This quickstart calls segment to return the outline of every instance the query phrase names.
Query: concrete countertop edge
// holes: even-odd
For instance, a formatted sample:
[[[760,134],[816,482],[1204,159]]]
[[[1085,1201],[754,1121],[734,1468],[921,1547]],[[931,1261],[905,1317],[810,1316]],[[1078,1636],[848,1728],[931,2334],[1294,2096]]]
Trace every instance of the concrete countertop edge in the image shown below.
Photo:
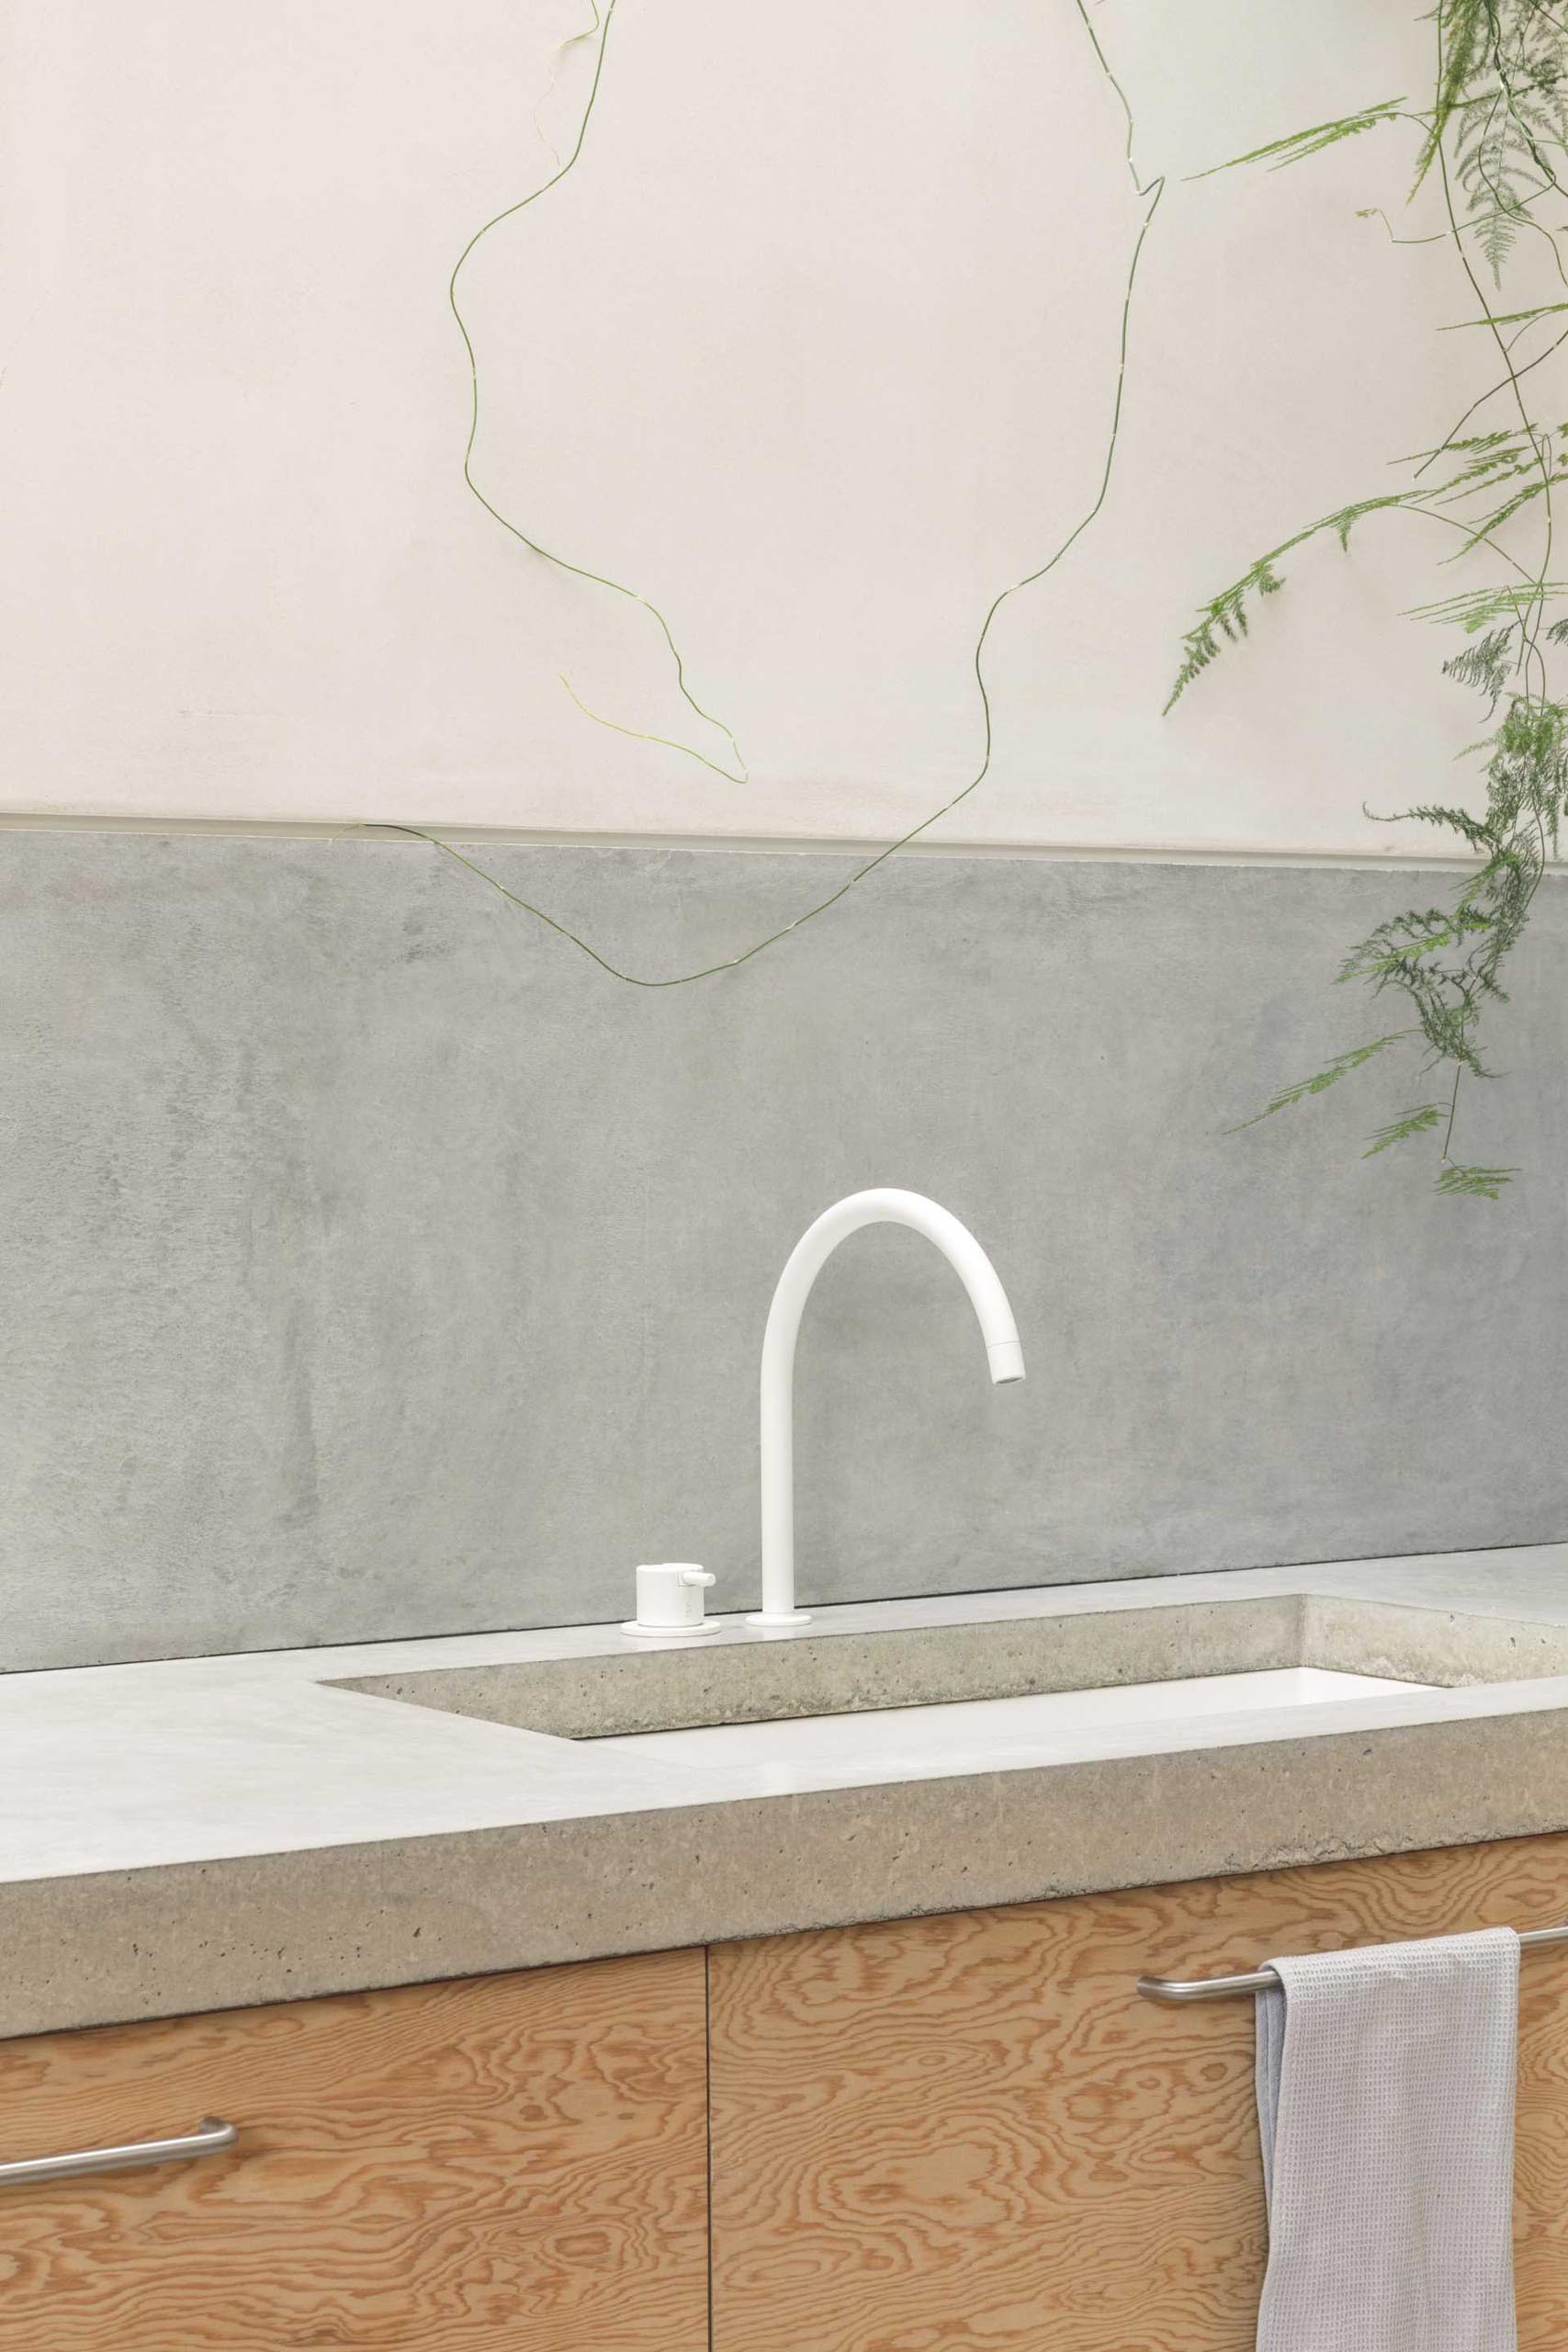
[[[1011,1770],[495,1827],[15,1883],[5,1891],[0,2033],[5,2037],[782,1933],[1568,1829],[1568,1701],[1521,1713]],[[1188,1955],[1150,1951],[1141,1962],[1151,1973],[1184,1973]]]
[[[385,1831],[104,1866],[0,1871],[0,2036],[8,2037],[788,1932],[1568,1829],[1568,1674],[1318,1708],[1316,1730],[1281,1715],[1150,1741],[1137,1752],[780,1794],[597,1792],[579,1744],[321,1687],[352,1673],[604,1653],[614,1630],[588,1627],[18,1676],[0,1680],[0,1728],[11,1739],[9,1779],[42,1729],[73,1762],[106,1704],[144,1729],[150,1758],[193,1773],[220,1722],[237,1770],[296,1704],[322,1709],[314,1736],[375,1720],[375,1736],[441,1741],[474,1786],[499,1770],[519,1775],[506,1812],[400,1833],[393,1801]],[[821,1633],[1277,1594],[1325,1594],[1568,1627],[1568,1544],[1212,1575],[825,1610]],[[1190,1955],[1150,1951],[1139,1965],[1155,1973],[1186,1973]]]

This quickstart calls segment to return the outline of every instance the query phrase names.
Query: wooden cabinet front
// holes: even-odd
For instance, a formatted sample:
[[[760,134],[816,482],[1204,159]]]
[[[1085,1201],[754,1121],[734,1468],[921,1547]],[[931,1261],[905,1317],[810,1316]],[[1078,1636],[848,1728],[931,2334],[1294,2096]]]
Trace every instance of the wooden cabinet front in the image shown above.
[[[704,1954],[683,1951],[0,2043],[0,2161],[175,2134],[211,2114],[241,2127],[236,2151],[186,2164],[0,2188],[0,2341],[8,2352],[702,2352],[707,2342]]]
[[[1548,1837],[716,1947],[710,1958],[715,2352],[1252,2352],[1266,2245],[1254,2106],[1251,2001],[1165,2009],[1134,1996],[1137,1974],[1198,1975],[1248,1969],[1272,1951],[1298,1951],[1499,1924],[1544,1925],[1568,1918],[1568,1837]],[[1568,2338],[1568,1951],[1523,1958],[1517,2231],[1521,2352],[1559,2352]]]

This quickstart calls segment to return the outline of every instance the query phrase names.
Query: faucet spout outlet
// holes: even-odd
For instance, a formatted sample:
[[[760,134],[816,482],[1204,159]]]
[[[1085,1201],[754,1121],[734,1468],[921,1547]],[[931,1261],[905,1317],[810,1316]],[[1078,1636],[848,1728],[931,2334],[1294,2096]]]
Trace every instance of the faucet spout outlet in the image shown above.
[[[975,1236],[950,1212],[920,1194],[892,1188],[876,1188],[846,1197],[811,1224],[786,1262],[773,1300],[764,1334],[761,1385],[761,1449],[762,1608],[746,1621],[760,1628],[791,1628],[808,1622],[809,1613],[795,1607],[794,1526],[793,1402],[795,1354],[802,1314],[818,1272],[841,1240],[865,1226],[888,1221],[921,1233],[942,1252],[964,1283],[980,1325],[991,1379],[997,1385],[1021,1381],[1025,1375],[1022,1352],[1012,1311],[998,1274]]]

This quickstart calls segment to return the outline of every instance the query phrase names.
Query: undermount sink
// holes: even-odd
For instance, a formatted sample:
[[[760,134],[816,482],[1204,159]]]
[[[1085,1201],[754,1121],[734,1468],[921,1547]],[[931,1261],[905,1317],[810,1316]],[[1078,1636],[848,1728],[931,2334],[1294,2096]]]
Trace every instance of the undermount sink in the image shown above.
[[[829,1618],[785,1639],[734,1632],[730,1639],[353,1679],[338,1687],[574,1740],[609,1743],[619,1753],[693,1768],[741,1768],[777,1788],[976,1770],[1055,1759],[1106,1735],[1123,1740],[1145,1726],[1314,1707],[1338,1701],[1568,1672],[1568,1629],[1324,1595],[1290,1594],[1216,1601],[1062,1610],[947,1623],[835,1630]]]

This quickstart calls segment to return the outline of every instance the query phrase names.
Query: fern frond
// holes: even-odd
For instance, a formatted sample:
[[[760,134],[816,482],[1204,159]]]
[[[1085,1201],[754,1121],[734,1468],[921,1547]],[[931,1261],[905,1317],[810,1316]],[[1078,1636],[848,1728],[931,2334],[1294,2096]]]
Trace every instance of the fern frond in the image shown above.
[[[1181,660],[1164,711],[1167,715],[1190,684],[1218,658],[1225,643],[1235,643],[1249,632],[1248,597],[1276,594],[1283,585],[1269,558],[1262,558],[1240,578],[1202,606],[1197,622],[1183,635]]]
[[[1352,530],[1368,515],[1409,505],[1419,493],[1399,491],[1358,501],[1321,517],[1256,560],[1242,576],[1201,607],[1196,622],[1183,634],[1179,667],[1163,712],[1168,714],[1190,684],[1217,659],[1227,643],[1234,644],[1247,635],[1249,627],[1248,599],[1277,594],[1285,584],[1276,567],[1282,558],[1322,535],[1333,535],[1343,551],[1348,549]]]
[[[1484,55],[1488,27],[1486,0],[1438,0],[1437,13],[1442,41],[1442,69],[1427,121],[1427,136],[1419,154],[1414,186],[1418,189],[1437,160],[1441,143],[1470,94]]]
[[[1538,442],[1561,444],[1546,464],[1551,481],[1568,481],[1568,425],[1537,428],[1535,436],[1503,431],[1457,440],[1404,461],[1420,466],[1448,455],[1459,461],[1441,482],[1356,500],[1318,518],[1259,557],[1243,574],[1201,607],[1195,622],[1182,636],[1178,671],[1164,709],[1167,715],[1190,684],[1231,645],[1248,635],[1252,601],[1277,593],[1285,583],[1279,568],[1284,559],[1320,537],[1330,536],[1348,552],[1354,529],[1373,514],[1446,508],[1512,481],[1521,483],[1500,503],[1471,520],[1460,555],[1470,551],[1513,514],[1540,495],[1547,485],[1536,452]],[[1411,610],[1409,616],[1455,624],[1473,635],[1502,622],[1511,628],[1568,594],[1568,583],[1530,582],[1467,590]]]
[[[1499,621],[1517,625],[1546,605],[1562,601],[1568,594],[1568,582],[1529,582],[1522,585],[1510,584],[1460,592],[1451,596],[1406,609],[1405,616],[1460,627],[1469,635],[1479,634]]]
[[[1260,1112],[1225,1132],[1239,1133],[1280,1111],[1321,1093],[1371,1060],[1389,1046],[1416,1033],[1408,1029],[1388,1034],[1371,1042],[1341,1052],[1311,1077],[1280,1088]]]
[[[1393,987],[1408,998],[1433,1062],[1450,1061],[1480,1077],[1487,1074],[1476,1044],[1477,1022],[1486,1004],[1507,1001],[1501,969],[1523,933],[1549,854],[1554,853],[1568,794],[1568,707],[1514,695],[1499,725],[1485,744],[1487,804],[1483,816],[1442,804],[1424,804],[1404,814],[1455,831],[1484,861],[1461,887],[1450,909],[1409,910],[1386,921],[1349,952],[1337,978],[1365,983],[1375,995]],[[1476,661],[1485,685],[1494,673],[1477,647]]]
[[[1274,1096],[1258,1118],[1321,1092],[1401,1035],[1422,1039],[1429,1068],[1452,1064],[1453,1102],[1404,1110],[1368,1138],[1365,1158],[1430,1132],[1445,1115],[1438,1191],[1494,1199],[1517,1170],[1448,1159],[1461,1074],[1488,1075],[1479,1049],[1483,1015],[1507,998],[1503,978],[1568,815],[1568,702],[1552,696],[1545,654],[1568,643],[1568,616],[1555,616],[1568,586],[1548,577],[1553,498],[1568,482],[1568,426],[1533,417],[1520,383],[1568,341],[1561,325],[1528,356],[1515,357],[1533,324],[1568,315],[1568,299],[1491,310],[1471,256],[1483,255],[1497,279],[1523,235],[1545,241],[1562,283],[1568,284],[1560,248],[1568,228],[1541,200],[1568,197],[1568,0],[1431,0],[1438,35],[1437,86],[1422,113],[1391,101],[1236,157],[1280,166],[1400,115],[1423,126],[1415,185],[1440,170],[1446,236],[1457,250],[1482,315],[1442,330],[1481,327],[1498,344],[1503,379],[1479,393],[1450,439],[1403,462],[1413,469],[1411,490],[1340,511],[1281,544],[1201,609],[1186,637],[1172,700],[1247,628],[1254,599],[1280,586],[1282,559],[1314,535],[1334,529],[1344,545],[1360,516],[1377,508],[1410,510],[1450,529],[1447,561],[1461,562],[1484,545],[1512,575],[1414,605],[1411,616],[1457,630],[1466,642],[1442,664],[1445,673],[1485,696],[1494,731],[1471,750],[1484,758],[1485,807],[1477,810],[1432,797],[1380,822],[1413,820],[1453,834],[1475,860],[1446,907],[1410,908],[1385,920],[1348,953],[1337,978],[1405,997],[1416,1025],[1347,1054]],[[1505,392],[1518,413],[1512,427],[1461,437],[1463,424]],[[1514,551],[1512,526],[1531,515],[1540,524],[1540,577]]]
[[[1498,281],[1522,228],[1532,224],[1531,207],[1546,191],[1562,189],[1549,153],[1568,141],[1568,80],[1563,68],[1564,28],[1555,8],[1540,0],[1437,0],[1443,64],[1417,166],[1418,187],[1448,142],[1453,172],[1483,254]]]
[[[1369,1148],[1360,1155],[1364,1159],[1373,1157],[1398,1143],[1429,1131],[1444,1114],[1444,1105],[1425,1104],[1400,1114],[1393,1120],[1376,1131],[1369,1140]]]
[[[1551,491],[1568,479],[1568,462],[1561,458],[1531,473],[1529,469],[1518,469],[1529,476],[1497,506],[1474,519],[1464,541],[1450,556],[1449,561],[1459,561],[1483,543],[1495,543],[1498,532],[1517,514],[1543,496],[1551,497]]]
[[[1446,1162],[1436,1180],[1434,1190],[1440,1194],[1498,1199],[1502,1186],[1521,1171],[1516,1167],[1496,1168]]]
[[[1462,492],[1469,484],[1482,485],[1534,461],[1536,447],[1535,437],[1517,430],[1501,430],[1450,441],[1434,449],[1418,451],[1402,462],[1416,464],[1448,456],[1464,460],[1441,487],[1443,493]]]
[[[1461,906],[1451,912],[1438,909],[1405,910],[1385,921],[1348,953],[1336,978],[1338,984],[1363,979],[1378,989],[1395,978],[1409,982],[1420,963],[1461,944],[1467,933],[1484,927],[1484,917]]]
[[[1371,822],[1382,823],[1422,822],[1454,831],[1476,853],[1488,852],[1495,846],[1495,837],[1488,821],[1459,807],[1435,804],[1418,804],[1393,814],[1379,812],[1364,807],[1363,812]]]
[[[1271,169],[1278,170],[1401,117],[1407,102],[1404,96],[1377,103],[1348,115],[1305,128],[1188,176],[1190,180],[1200,180],[1258,163],[1269,162]]]
[[[1527,323],[1539,318],[1568,311],[1568,301],[1552,301],[1509,312],[1493,312],[1484,318],[1451,322],[1437,330],[1440,333],[1451,333],[1475,329],[1489,330],[1503,326]]]
[[[1462,685],[1472,687],[1488,695],[1489,711],[1494,711],[1506,688],[1510,651],[1517,631],[1515,624],[1487,632],[1479,644],[1469,646],[1442,664],[1443,673]],[[1417,808],[1410,813],[1422,817],[1426,811]],[[1568,628],[1568,623],[1559,623],[1554,628]]]

